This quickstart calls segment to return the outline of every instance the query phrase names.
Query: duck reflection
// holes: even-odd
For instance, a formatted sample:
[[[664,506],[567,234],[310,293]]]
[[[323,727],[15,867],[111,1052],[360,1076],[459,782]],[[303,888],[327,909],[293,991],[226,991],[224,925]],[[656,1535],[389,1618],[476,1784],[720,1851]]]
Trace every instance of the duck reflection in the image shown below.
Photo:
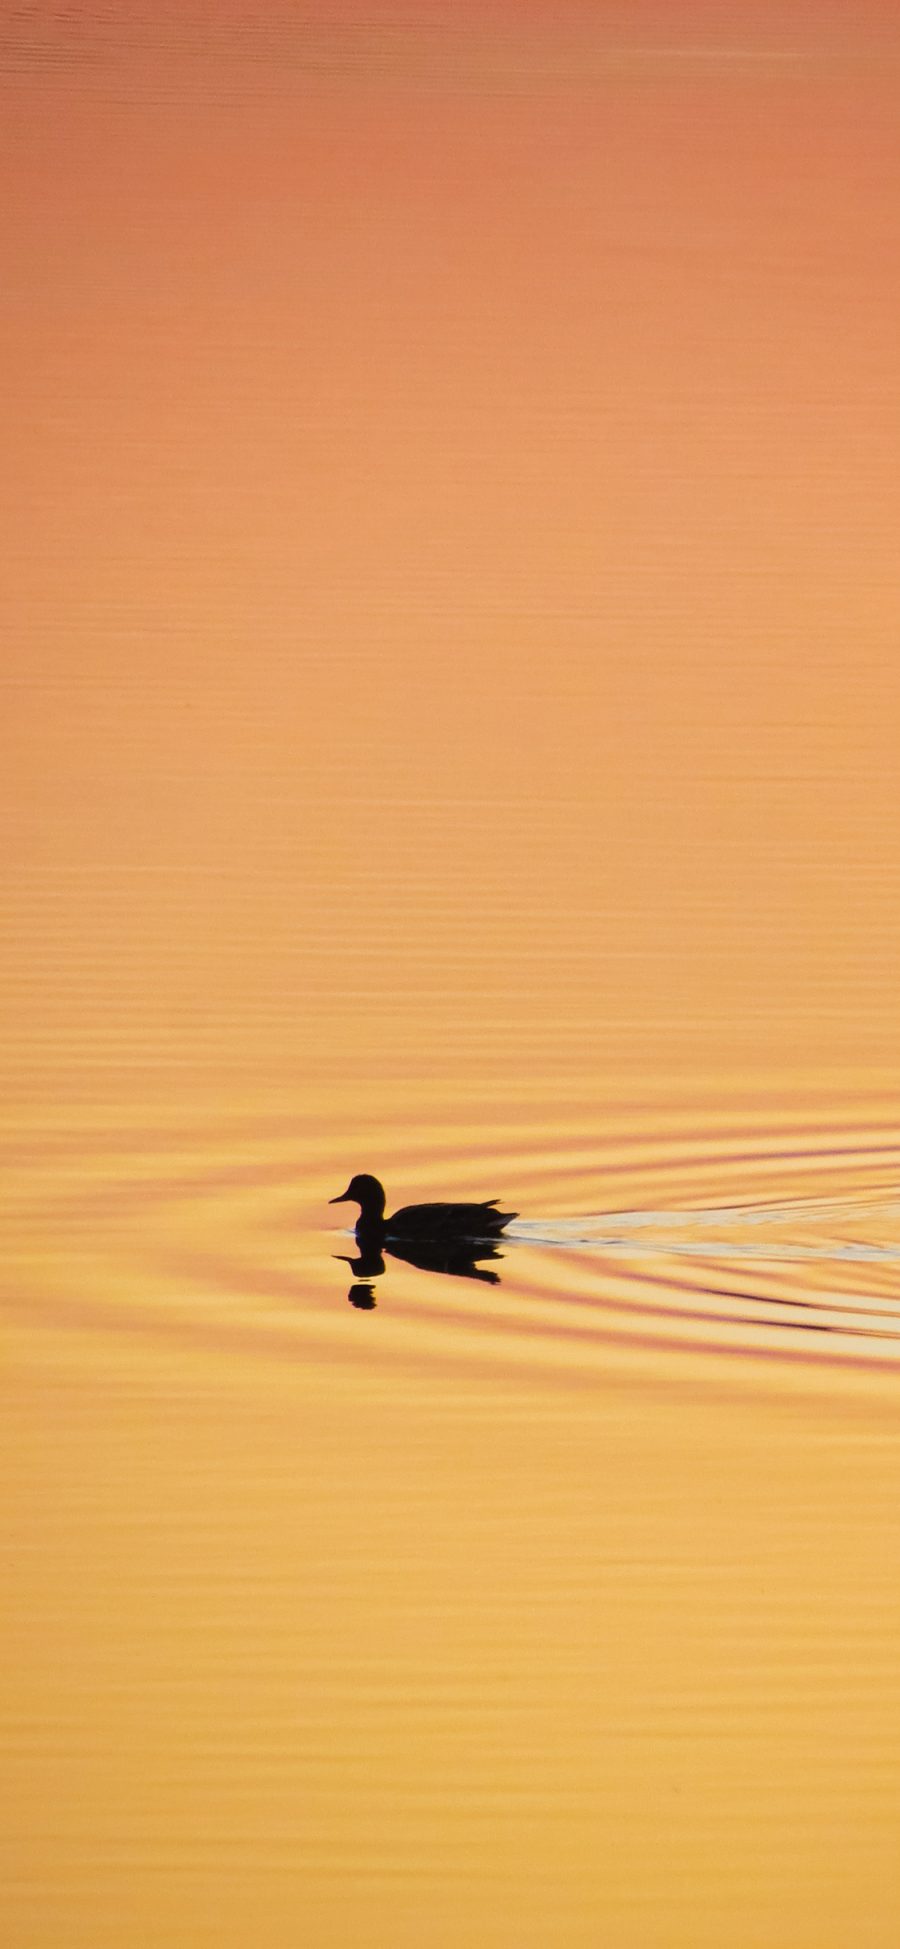
[[[361,1243],[359,1256],[339,1254],[334,1256],[349,1267],[356,1283],[349,1288],[348,1297],[351,1304],[363,1310],[371,1310],[376,1304],[374,1290],[370,1282],[384,1274],[386,1269],[384,1253],[424,1271],[474,1279],[493,1285],[500,1284],[500,1275],[494,1270],[486,1269],[485,1262],[503,1257],[492,1240],[423,1240],[391,1239],[382,1250]]]
[[[376,1307],[377,1303],[374,1287],[369,1283],[352,1285],[347,1296],[350,1302],[358,1310],[372,1310]]]

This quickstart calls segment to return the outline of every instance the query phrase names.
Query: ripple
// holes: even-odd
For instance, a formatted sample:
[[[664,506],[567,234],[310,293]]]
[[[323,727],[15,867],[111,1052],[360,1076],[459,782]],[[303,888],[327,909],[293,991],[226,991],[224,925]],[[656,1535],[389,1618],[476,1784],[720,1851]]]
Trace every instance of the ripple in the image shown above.
[[[664,1099],[550,1102],[549,1090],[478,1104],[472,1092],[398,1086],[361,1112],[351,1092],[334,1092],[324,1106],[248,1101],[222,1109],[191,1102],[166,1117],[157,1105],[63,1110],[0,1134],[9,1188],[3,1227],[17,1275],[8,1302],[19,1318],[58,1334],[191,1344],[217,1354],[240,1348],[268,1357],[472,1362],[492,1376],[612,1373],[697,1380],[723,1361],[748,1376],[761,1359],[833,1372],[892,1364],[900,1351],[900,1133],[879,1098],[797,1102]],[[365,1306],[346,1304],[352,1240],[330,1228],[326,1201],[349,1166],[379,1168],[393,1202],[444,1195],[501,1195],[522,1210],[503,1242],[496,1287],[388,1260]]]

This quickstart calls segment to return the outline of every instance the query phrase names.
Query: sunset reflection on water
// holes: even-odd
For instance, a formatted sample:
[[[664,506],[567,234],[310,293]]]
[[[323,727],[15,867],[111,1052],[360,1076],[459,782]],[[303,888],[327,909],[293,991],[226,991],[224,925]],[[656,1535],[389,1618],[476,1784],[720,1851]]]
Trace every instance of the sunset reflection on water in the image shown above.
[[[205,7],[19,8],[0,31],[7,425],[2,1052],[3,1281],[9,1355],[1,1441],[11,1585],[0,1741],[7,1780],[7,1938],[15,1949],[175,1944],[615,1945],[615,1949],[893,1949],[896,1933],[896,1671],[900,1198],[896,584],[897,28],[887,7],[788,6],[509,4]],[[392,1251],[367,1261],[328,1198],[356,1170],[382,1176],[392,1201],[498,1198],[521,1215],[488,1257],[438,1266]]]

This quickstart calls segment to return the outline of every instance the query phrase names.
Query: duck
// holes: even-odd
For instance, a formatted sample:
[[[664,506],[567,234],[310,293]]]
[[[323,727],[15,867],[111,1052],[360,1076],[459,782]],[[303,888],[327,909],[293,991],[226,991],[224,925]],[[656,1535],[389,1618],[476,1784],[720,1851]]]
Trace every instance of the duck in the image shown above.
[[[497,1198],[480,1202],[434,1202],[403,1207],[389,1217],[385,1217],[386,1196],[381,1182],[371,1174],[360,1173],[353,1176],[346,1190],[328,1203],[356,1202],[361,1210],[355,1229],[356,1241],[369,1250],[394,1241],[477,1241],[497,1238],[518,1213],[499,1211]]]

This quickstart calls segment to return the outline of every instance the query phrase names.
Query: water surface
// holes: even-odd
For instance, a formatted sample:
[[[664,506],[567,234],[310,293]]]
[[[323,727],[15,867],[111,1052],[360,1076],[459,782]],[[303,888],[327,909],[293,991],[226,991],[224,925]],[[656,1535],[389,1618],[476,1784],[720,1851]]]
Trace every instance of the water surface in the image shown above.
[[[896,1938],[900,1223],[896,593],[896,35],[880,9],[713,7],[525,6],[243,10],[18,8],[0,33],[9,471],[3,671],[2,1111],[4,1618],[5,1925],[14,1949],[263,1943],[656,1949],[892,1949]],[[328,1199],[362,1168],[384,1177],[390,1201],[496,1195],[520,1214],[480,1279],[401,1262],[356,1277],[354,1241]]]

